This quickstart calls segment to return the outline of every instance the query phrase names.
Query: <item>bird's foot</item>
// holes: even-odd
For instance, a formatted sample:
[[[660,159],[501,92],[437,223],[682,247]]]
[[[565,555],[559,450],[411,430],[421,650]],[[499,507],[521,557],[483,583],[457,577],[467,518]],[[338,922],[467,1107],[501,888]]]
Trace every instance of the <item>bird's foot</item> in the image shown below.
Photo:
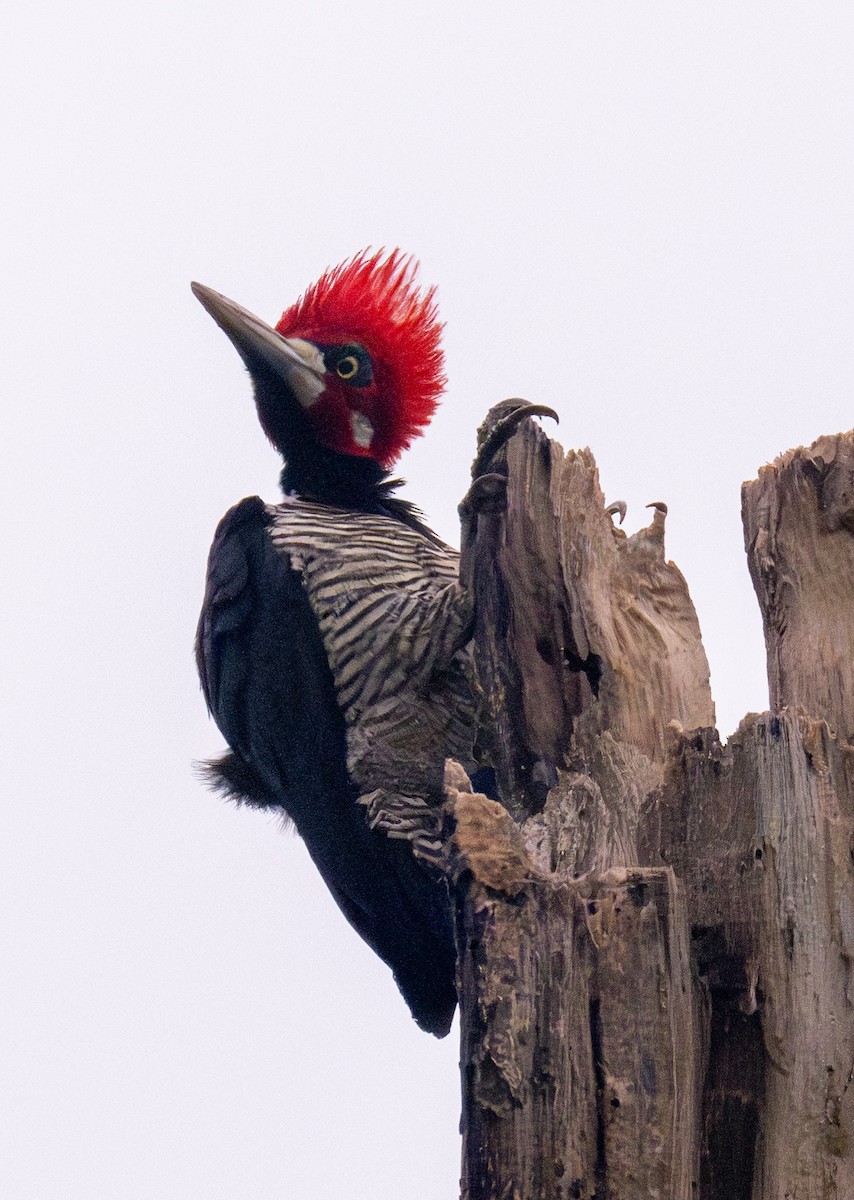
[[[460,505],[460,514],[465,518],[477,514],[494,514],[504,511],[506,504],[506,492],[507,480],[503,462],[495,461],[500,452],[524,420],[536,416],[548,416],[558,421],[558,415],[549,407],[514,398],[495,406],[489,413],[478,434],[479,447],[472,468],[472,485]]]
[[[472,476],[474,480],[488,471],[493,465],[493,460],[498,452],[510,439],[524,420],[536,416],[547,416],[559,422],[558,414],[549,406],[530,403],[518,398],[511,398],[492,408],[478,434],[479,445],[477,454],[472,467]]]
[[[483,563],[494,556],[500,543],[502,519],[507,507],[507,469],[506,454],[500,453],[524,420],[536,416],[549,416],[558,421],[557,415],[551,408],[513,398],[493,407],[478,432],[478,451],[472,467],[473,482],[459,507],[461,522],[461,549],[460,580],[464,588],[472,590],[475,579],[475,558]]]
[[[460,513],[463,517],[474,513],[488,515],[503,512],[506,507],[507,476],[493,472],[480,475],[474,480],[459,507]]]

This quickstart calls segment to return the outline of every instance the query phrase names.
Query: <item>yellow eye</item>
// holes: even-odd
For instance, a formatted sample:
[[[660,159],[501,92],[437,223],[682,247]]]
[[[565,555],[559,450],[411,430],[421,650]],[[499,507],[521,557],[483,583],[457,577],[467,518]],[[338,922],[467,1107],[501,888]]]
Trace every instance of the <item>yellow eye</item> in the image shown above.
[[[358,373],[360,364],[357,358],[353,355],[348,355],[340,360],[336,365],[336,372],[340,379],[347,381],[354,378]]]

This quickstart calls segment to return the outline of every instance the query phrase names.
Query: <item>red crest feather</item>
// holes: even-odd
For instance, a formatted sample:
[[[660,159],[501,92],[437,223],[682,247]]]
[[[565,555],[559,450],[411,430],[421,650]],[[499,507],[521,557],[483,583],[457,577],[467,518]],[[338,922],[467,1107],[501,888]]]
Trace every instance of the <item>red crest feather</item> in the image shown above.
[[[414,281],[419,263],[396,248],[386,258],[385,251],[363,251],[344,263],[328,270],[283,314],[276,327],[281,335],[330,344],[353,342],[361,344],[372,358],[378,402],[381,398],[384,407],[382,427],[371,453],[388,466],[430,422],[445,384],[444,359],[440,341],[443,326],[439,320],[434,286],[420,292]]]

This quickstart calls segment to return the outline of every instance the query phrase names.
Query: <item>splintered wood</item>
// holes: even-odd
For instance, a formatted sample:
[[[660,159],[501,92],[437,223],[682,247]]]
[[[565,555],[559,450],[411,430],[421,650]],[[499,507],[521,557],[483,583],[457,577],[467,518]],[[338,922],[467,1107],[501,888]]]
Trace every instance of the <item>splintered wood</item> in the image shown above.
[[[507,447],[507,506],[497,539],[494,514],[468,527],[464,558],[479,595],[475,656],[504,807],[469,791],[458,775],[448,779],[448,871],[456,899],[462,1023],[463,1198],[472,1200],[854,1200],[854,1016],[851,973],[854,932],[854,433],[827,438],[778,459],[742,490],[746,548],[765,626],[772,709],[746,718],[724,748],[718,738],[699,626],[685,580],[664,554],[666,505],[655,503],[648,526],[629,538],[613,523],[589,451],[565,453],[529,421]]]

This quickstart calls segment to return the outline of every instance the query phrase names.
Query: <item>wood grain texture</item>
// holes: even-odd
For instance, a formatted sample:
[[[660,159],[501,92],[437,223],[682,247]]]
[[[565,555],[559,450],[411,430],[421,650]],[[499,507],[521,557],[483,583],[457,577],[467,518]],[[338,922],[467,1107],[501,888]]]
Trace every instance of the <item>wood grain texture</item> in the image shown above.
[[[854,431],[816,440],[810,447],[788,452],[760,470],[758,478],[743,485],[742,510],[749,567],[762,611],[766,639],[771,708],[800,705],[807,713],[824,718],[846,740],[854,736],[854,502]]]
[[[448,793],[447,866],[456,899],[461,1005],[465,1200],[696,1200],[850,1200],[854,1195],[852,1075],[854,1044],[854,434],[839,435],[783,456],[743,488],[744,539],[765,625],[772,709],[748,716],[724,747],[716,734],[706,658],[686,581],[665,555],[665,506],[657,503],[646,526],[629,538],[611,523],[590,451],[565,453],[528,422],[506,448],[507,507],[470,522],[463,556],[477,595],[476,661],[504,805],[470,794],[457,776]]]

